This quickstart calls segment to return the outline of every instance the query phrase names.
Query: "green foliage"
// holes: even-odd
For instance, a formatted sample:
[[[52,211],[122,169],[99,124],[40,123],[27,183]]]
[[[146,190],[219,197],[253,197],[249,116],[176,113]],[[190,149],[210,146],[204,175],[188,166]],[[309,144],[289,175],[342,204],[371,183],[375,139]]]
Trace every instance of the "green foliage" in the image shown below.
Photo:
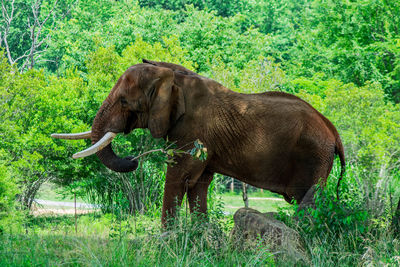
[[[13,180],[20,184],[23,193],[21,197],[24,204],[30,206],[33,197],[41,183],[49,179],[69,181],[79,172],[83,174],[78,168],[84,166],[67,158],[68,152],[83,148],[84,142],[69,143],[64,146],[54,142],[50,136],[51,133],[65,129],[69,131],[80,131],[90,126],[82,122],[82,115],[74,113],[79,110],[82,103],[76,101],[82,93],[83,81],[77,75],[58,79],[54,77],[47,77],[42,71],[32,70],[22,74],[11,71],[3,76],[3,82],[0,88],[3,96],[1,105],[2,113],[2,119],[5,123],[1,125],[3,137],[0,143],[0,148],[9,152],[8,157],[4,159],[4,164],[11,170],[10,175]],[[71,164],[65,164],[66,160]]]
[[[286,81],[286,77],[284,71],[280,68],[280,64],[275,63],[269,58],[260,57],[246,63],[242,69],[238,69],[237,67],[225,65],[219,57],[213,63],[213,65],[210,70],[211,76],[214,79],[232,90],[243,93],[259,93],[267,91],[273,91],[280,90]]]
[[[195,63],[196,70],[203,71],[209,70],[209,64],[215,56],[220,56],[226,62],[241,68],[247,61],[267,52],[269,37],[262,34],[252,27],[244,29],[241,24],[243,18],[239,15],[229,18],[221,17],[212,12],[196,10],[193,6],[187,6],[179,12],[141,8],[136,3],[125,3],[115,2],[111,5],[111,1],[91,1],[80,2],[73,10],[71,19],[60,23],[55,33],[56,37],[52,39],[52,44],[43,56],[51,60],[46,68],[61,71],[75,65],[80,71],[87,72],[84,62],[87,60],[89,54],[101,47],[108,47],[115,46],[115,50],[119,54],[131,43],[135,42],[137,38],[142,37],[145,42],[153,44],[157,42],[163,43],[166,35],[176,43],[179,39],[180,46],[185,50],[185,59]]]
[[[382,86],[378,83],[367,83],[364,87],[359,87],[353,84],[346,84],[334,79],[325,80],[323,75],[316,75],[311,79],[301,78],[291,81],[289,87],[299,96],[310,103],[322,113],[329,118],[339,131],[346,150],[347,162],[351,164],[357,164],[367,169],[372,172],[370,176],[377,174],[381,177],[385,177],[389,173],[399,167],[398,159],[399,155],[400,138],[399,134],[400,124],[400,106],[385,100],[385,95]]]
[[[306,249],[314,265],[353,265],[354,261],[370,263],[374,265],[395,263],[396,259],[395,255],[400,247],[397,240],[394,236],[391,227],[391,200],[386,188],[375,188],[364,181],[359,168],[354,166],[348,166],[347,171],[340,188],[340,201],[336,200],[336,192],[337,178],[340,172],[339,168],[334,168],[333,172],[328,179],[327,185],[323,188],[319,188],[315,196],[315,208],[308,208],[300,210],[297,204],[280,210],[279,217],[289,226],[297,230],[303,238]]]
[[[188,57],[199,66],[197,70],[201,72],[208,71],[215,58],[220,58],[224,63],[238,68],[242,68],[249,61],[267,53],[270,40],[268,36],[262,34],[252,27],[243,30],[241,26],[242,17],[240,14],[230,18],[223,18],[215,16],[213,13],[208,13],[204,11],[200,11],[187,7],[183,14],[184,21],[177,25],[181,44],[188,52]]]
[[[139,4],[144,7],[159,8],[174,10],[179,10],[184,9],[186,5],[192,5],[198,9],[215,10],[219,16],[231,16],[239,12],[243,3],[239,0],[231,0],[233,1],[225,0],[216,1],[212,0],[164,0],[160,1],[148,0],[139,0]]]
[[[328,232],[333,235],[340,235],[355,230],[362,234],[369,231],[369,226],[366,222],[370,216],[368,213],[366,202],[366,195],[363,186],[360,185],[353,171],[354,170],[348,170],[347,174],[340,188],[340,201],[338,202],[335,195],[336,185],[335,180],[331,178],[327,187],[323,189],[319,188],[315,196],[315,202],[316,208],[312,209],[299,211],[297,215],[303,223],[303,229],[307,235],[318,235],[325,234]]]
[[[288,68],[288,72],[294,76],[303,75],[311,76],[317,72],[324,72],[332,78],[336,78],[346,83],[352,82],[359,86],[365,85],[366,81],[377,81],[382,83],[385,92],[398,102],[400,89],[399,84],[398,62],[400,54],[399,31],[398,27],[399,23],[400,5],[395,1],[377,1],[366,0],[353,2],[347,1],[312,1],[310,8],[303,16],[303,22],[296,34],[296,41],[287,53],[292,56],[289,61],[292,66]]]
[[[48,0],[36,1],[16,0],[2,2],[2,12],[0,18],[0,46],[6,48],[7,52],[7,56],[10,64],[14,64],[22,71],[38,66],[43,66],[43,62],[49,62],[46,60],[42,60],[41,55],[47,48],[48,42],[51,38],[54,31],[57,27],[58,23],[66,17],[69,18],[69,10],[77,0],[68,0],[62,1]]]
[[[148,43],[162,42],[164,36],[175,36],[185,50],[185,58],[195,63],[194,67],[200,72],[208,72],[213,64],[214,58],[220,58],[224,64],[242,69],[246,63],[259,57],[272,56],[273,61],[281,62],[284,70],[291,77],[312,77],[315,73],[323,72],[330,78],[335,78],[347,83],[351,82],[361,87],[368,81],[381,83],[385,91],[393,100],[398,101],[399,83],[399,19],[400,6],[396,1],[367,0],[354,2],[342,1],[294,1],[290,0],[256,1],[241,0],[233,1],[151,1],[143,0],[138,3],[119,1],[89,1],[80,1],[74,5],[66,19],[56,21],[57,27],[53,30],[53,23],[45,24],[44,32],[51,32],[53,37],[48,42],[49,46],[43,54],[44,60],[38,65],[56,73],[61,73],[73,65],[83,72],[87,72],[85,64],[89,55],[101,47],[115,47],[115,51],[119,54],[140,36]],[[22,16],[17,16],[11,39],[14,55],[20,55],[29,45],[28,34],[22,34],[27,17],[31,16],[28,5],[23,1],[17,1],[18,12]],[[51,2],[44,1],[41,16],[46,16]],[[59,6],[60,12],[67,7],[66,3]]]
[[[1,165],[0,168],[0,235],[6,232],[11,232],[21,227],[22,219],[22,214],[16,210],[16,197],[18,192],[18,188],[14,181],[10,179],[10,176],[5,166]],[[4,151],[0,150],[0,154],[4,154]]]

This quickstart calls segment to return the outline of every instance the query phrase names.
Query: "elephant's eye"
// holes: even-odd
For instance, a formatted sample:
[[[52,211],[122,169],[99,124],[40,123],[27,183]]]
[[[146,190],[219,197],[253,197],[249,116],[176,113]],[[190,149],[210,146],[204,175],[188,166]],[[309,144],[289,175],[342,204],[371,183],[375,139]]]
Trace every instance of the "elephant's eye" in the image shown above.
[[[122,98],[120,100],[122,106],[125,107],[128,105],[128,101],[127,103],[126,99]]]

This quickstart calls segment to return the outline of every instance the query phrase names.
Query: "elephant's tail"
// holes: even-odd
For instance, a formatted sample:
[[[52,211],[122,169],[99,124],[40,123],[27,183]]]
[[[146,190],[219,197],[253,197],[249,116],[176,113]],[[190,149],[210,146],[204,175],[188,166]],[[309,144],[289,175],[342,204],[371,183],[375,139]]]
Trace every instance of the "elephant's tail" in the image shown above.
[[[344,175],[345,171],[346,164],[345,161],[344,149],[339,135],[337,133],[335,149],[335,154],[339,156],[341,166],[341,170],[339,178],[337,184],[337,200],[339,200],[339,191],[340,183]]]

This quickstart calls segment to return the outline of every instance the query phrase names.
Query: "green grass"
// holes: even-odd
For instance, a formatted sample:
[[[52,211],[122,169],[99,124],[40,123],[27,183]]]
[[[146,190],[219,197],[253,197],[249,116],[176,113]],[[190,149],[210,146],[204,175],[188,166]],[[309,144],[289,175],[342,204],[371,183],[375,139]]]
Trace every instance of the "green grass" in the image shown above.
[[[58,236],[54,235],[48,236],[11,236],[2,238],[2,253],[5,257],[0,260],[1,266],[59,266],[63,265],[70,266],[236,266],[240,265],[255,266],[264,266],[273,265],[273,255],[265,251],[246,251],[237,253],[230,245],[220,248],[213,248],[205,242],[199,247],[193,243],[193,237],[189,234],[179,233],[179,235],[170,237],[165,240],[148,237],[131,240],[103,239],[94,237]]]
[[[95,213],[78,216],[76,234],[74,216],[30,216],[19,231],[0,233],[0,266],[294,266],[400,266],[400,242],[398,237],[394,236],[390,228],[390,220],[386,220],[382,217],[375,217],[371,214],[366,217],[354,217],[357,213],[357,209],[350,209],[346,203],[331,206],[329,198],[319,203],[319,208],[315,210],[316,214],[310,217],[300,215],[289,216],[284,212],[280,213],[281,218],[293,229],[297,230],[302,237],[306,256],[306,260],[299,260],[282,251],[277,253],[270,250],[269,244],[257,242],[252,246],[234,242],[230,235],[233,224],[232,214],[222,215],[218,210],[218,205],[211,208],[210,222],[192,223],[191,217],[183,207],[174,227],[164,237],[160,225],[160,217],[155,215],[124,216],[120,219],[114,215]],[[226,194],[222,196],[234,204],[241,201],[241,195]],[[350,223],[346,221],[347,215],[342,212],[351,211],[354,215]],[[296,208],[291,206],[285,209],[292,213]]]
[[[157,266],[274,266],[274,257],[267,246],[242,249],[231,240],[230,233],[233,226],[233,213],[237,208],[226,208],[226,206],[243,206],[242,194],[222,194],[221,199],[226,203],[221,207],[223,212],[229,211],[229,215],[223,216],[221,212],[217,213],[218,218],[211,219],[211,223],[191,224],[191,218],[183,206],[177,223],[166,237],[161,237],[160,217],[140,215],[125,217],[120,219],[110,214],[103,215],[98,212],[78,216],[77,225],[77,233],[75,233],[75,223],[73,215],[54,216],[31,216],[20,231],[0,235],[0,266]],[[57,192],[54,186],[48,184],[41,191],[40,199],[58,201],[71,201]],[[269,201],[250,201],[251,204],[259,202],[264,209],[270,207]],[[250,198],[256,195],[250,194]],[[261,197],[269,197],[268,194]]]
[[[152,266],[274,266],[274,258],[267,248],[239,249],[231,240],[229,236],[229,229],[225,229],[214,222],[207,223],[191,224],[185,216],[181,216],[177,223],[165,237],[161,236],[160,219],[141,215],[120,221],[114,216],[108,215],[101,216],[92,214],[79,216],[78,223],[78,234],[75,233],[73,216],[43,217],[35,217],[31,218],[27,227],[27,233],[9,234],[0,235],[0,266]]]
[[[317,208],[307,217],[301,212],[295,214],[296,206],[291,206],[284,201],[266,199],[280,197],[269,192],[253,192],[249,194],[249,206],[264,212],[275,211],[280,207],[279,218],[301,235],[306,256],[306,260],[299,260],[282,251],[273,253],[268,244],[257,242],[252,246],[233,241],[230,235],[233,225],[233,212],[244,205],[241,194],[227,193],[219,195],[222,203],[214,199],[211,205],[209,222],[196,223],[183,207],[174,227],[170,228],[167,235],[162,235],[159,213],[148,215],[139,214],[135,216],[122,215],[120,219],[116,215],[95,213],[78,216],[76,234],[74,215],[29,217],[18,230],[6,231],[0,235],[0,266],[294,266],[400,266],[400,238],[394,235],[390,225],[391,219],[388,214],[376,212],[366,194],[357,194],[354,178],[350,173],[342,185],[342,197],[340,203],[335,200],[336,184],[332,182],[328,184],[322,195],[317,198]],[[58,196],[49,194],[49,198]]]
[[[78,216],[77,234],[75,229],[73,216],[50,216],[31,217],[27,222],[23,231],[0,234],[0,266],[294,266],[400,266],[400,241],[392,235],[385,225],[369,233],[361,233],[356,227],[344,231],[330,232],[330,230],[311,233],[304,232],[302,223],[292,220],[289,224],[303,236],[305,249],[308,259],[300,261],[284,253],[272,253],[268,245],[260,243],[254,246],[244,246],[233,241],[229,234],[233,225],[232,216],[225,216],[211,219],[209,223],[192,223],[183,210],[175,226],[169,230],[169,235],[161,236],[160,217],[140,215],[135,217],[131,216],[119,220],[113,215],[88,214]]]

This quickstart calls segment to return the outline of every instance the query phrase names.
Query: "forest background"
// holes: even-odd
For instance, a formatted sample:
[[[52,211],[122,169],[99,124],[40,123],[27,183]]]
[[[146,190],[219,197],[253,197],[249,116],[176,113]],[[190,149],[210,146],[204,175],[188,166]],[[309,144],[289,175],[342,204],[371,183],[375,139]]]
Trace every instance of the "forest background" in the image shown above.
[[[324,201],[314,214],[315,221],[302,227],[302,231],[320,239],[327,229],[337,238],[345,231],[354,233],[354,247],[348,242],[324,249],[353,251],[357,261],[364,256],[368,240],[373,239],[376,245],[371,249],[372,261],[397,262],[400,249],[394,234],[384,235],[391,226],[400,192],[400,2],[392,0],[366,0],[358,1],[336,0],[231,0],[211,0],[115,1],[107,0],[67,1],[47,0],[1,0],[0,24],[0,233],[21,232],[32,219],[26,210],[30,208],[41,185],[50,182],[59,186],[65,194],[75,193],[93,203],[99,204],[104,213],[159,217],[166,166],[164,154],[151,154],[142,159],[138,171],[127,174],[114,173],[107,169],[94,157],[73,161],[70,155],[87,147],[90,142],[85,140],[69,142],[51,139],[50,134],[56,132],[80,132],[89,130],[96,112],[121,74],[130,66],[141,62],[142,58],[179,64],[218,81],[234,91],[248,93],[271,91],[284,91],[301,97],[330,119],[337,128],[343,140],[347,162],[347,174],[340,189],[342,197],[339,204],[332,199],[339,172],[335,168],[330,178]],[[126,136],[118,136],[114,142],[115,150],[121,155],[137,155],[149,150],[165,146],[163,141],[153,139],[147,130],[139,129]],[[217,194],[225,190],[226,177],[217,176],[210,189],[210,206],[218,209]],[[318,241],[308,239],[310,260],[316,260]],[[322,262],[344,263],[328,255]],[[378,256],[384,245],[387,256]],[[342,259],[351,263],[355,258],[349,257]]]

